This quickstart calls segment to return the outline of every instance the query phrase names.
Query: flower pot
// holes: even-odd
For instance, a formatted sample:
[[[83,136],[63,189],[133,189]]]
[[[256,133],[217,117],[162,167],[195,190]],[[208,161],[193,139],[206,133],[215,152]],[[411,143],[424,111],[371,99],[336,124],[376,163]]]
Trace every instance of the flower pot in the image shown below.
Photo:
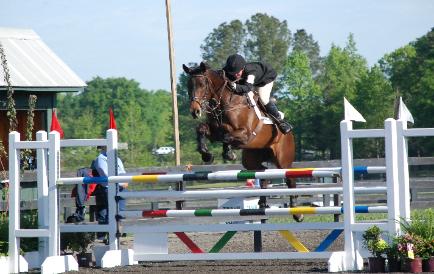
[[[406,272],[417,273],[423,272],[422,271],[422,259],[418,257],[417,257],[413,259],[408,259],[403,260],[402,269],[402,271]]]
[[[381,272],[385,272],[385,258],[371,257],[368,258],[369,266],[369,271],[374,273]]]
[[[78,255],[77,253],[77,257],[78,265],[81,267],[90,267],[92,262],[92,253],[79,253]]]
[[[388,272],[401,272],[401,261],[397,258],[392,258],[388,259]]]
[[[429,257],[431,258],[426,259],[425,258],[422,262],[422,268],[423,272],[434,272],[434,256]]]

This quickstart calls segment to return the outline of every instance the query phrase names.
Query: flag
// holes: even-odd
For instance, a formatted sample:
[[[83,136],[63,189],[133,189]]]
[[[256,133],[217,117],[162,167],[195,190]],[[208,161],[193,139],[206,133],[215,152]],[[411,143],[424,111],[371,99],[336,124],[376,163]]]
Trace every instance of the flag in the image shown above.
[[[59,134],[61,139],[62,138],[64,137],[64,133],[58,120],[54,108],[52,112],[52,117],[50,131],[57,131]]]
[[[109,108],[110,121],[109,122],[109,129],[117,129],[116,124],[116,123],[113,111],[112,112],[112,108]]]
[[[344,103],[345,117],[344,119],[348,121],[365,122],[367,122],[366,121],[362,115],[349,103],[345,97],[344,98]]]
[[[399,110],[398,115],[398,119],[401,120],[414,124],[414,120],[412,115],[410,111],[408,109],[404,103],[402,99],[402,97],[400,97]]]

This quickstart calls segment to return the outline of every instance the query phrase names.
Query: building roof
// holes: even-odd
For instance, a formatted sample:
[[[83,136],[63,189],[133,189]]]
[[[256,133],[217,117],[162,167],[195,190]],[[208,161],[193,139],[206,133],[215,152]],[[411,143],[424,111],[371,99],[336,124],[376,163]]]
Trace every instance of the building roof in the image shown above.
[[[85,82],[78,77],[42,40],[33,30],[29,29],[4,28],[0,27],[0,42],[5,52],[12,86],[17,90],[52,91],[58,92],[69,91],[81,91],[86,86]],[[0,89],[5,89],[6,85],[3,68],[0,65]]]

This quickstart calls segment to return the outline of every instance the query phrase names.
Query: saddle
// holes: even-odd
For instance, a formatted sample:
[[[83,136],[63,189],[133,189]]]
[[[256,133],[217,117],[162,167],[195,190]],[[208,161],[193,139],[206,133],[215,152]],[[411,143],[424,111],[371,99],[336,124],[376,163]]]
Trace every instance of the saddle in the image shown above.
[[[263,103],[259,100],[259,96],[255,95],[254,91],[250,91],[247,95],[248,104],[253,108],[259,120],[260,120],[265,124],[275,124],[273,120],[269,117],[267,116],[267,112],[265,107]],[[282,120],[284,118],[284,114],[283,113],[279,111]]]

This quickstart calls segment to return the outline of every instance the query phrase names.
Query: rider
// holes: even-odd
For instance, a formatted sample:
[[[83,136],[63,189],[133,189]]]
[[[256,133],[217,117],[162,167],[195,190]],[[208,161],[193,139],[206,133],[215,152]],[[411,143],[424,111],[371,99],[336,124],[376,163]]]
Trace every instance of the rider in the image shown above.
[[[229,56],[223,69],[230,81],[230,85],[234,92],[241,95],[254,90],[258,92],[261,101],[264,105],[268,114],[270,115],[277,124],[280,130],[284,134],[288,133],[293,129],[292,125],[282,119],[276,105],[270,100],[270,94],[277,75],[276,71],[268,64],[261,62],[254,62],[246,63],[245,59],[240,54],[234,54]]]

